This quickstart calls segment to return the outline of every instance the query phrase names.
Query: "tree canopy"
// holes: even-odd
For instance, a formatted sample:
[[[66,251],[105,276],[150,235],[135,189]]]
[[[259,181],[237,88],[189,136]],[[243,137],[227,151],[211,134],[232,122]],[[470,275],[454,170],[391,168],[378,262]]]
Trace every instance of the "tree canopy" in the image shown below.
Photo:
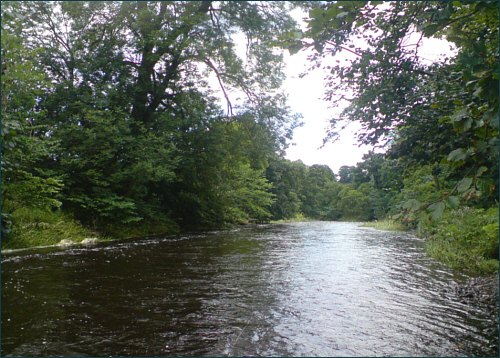
[[[276,2],[181,2],[26,2],[2,3],[2,20],[3,168],[3,212],[12,214],[20,206],[43,206],[48,210],[61,206],[87,225],[111,232],[118,224],[131,228],[136,224],[161,228],[174,225],[212,225],[266,218],[273,198],[263,175],[269,157],[284,150],[298,117],[290,112],[280,88],[283,79],[281,46],[283,37],[298,27],[287,11],[295,4]],[[220,106],[216,91],[223,93],[226,108]],[[237,36],[244,36],[247,46],[238,48]],[[244,99],[233,105],[240,94]]]

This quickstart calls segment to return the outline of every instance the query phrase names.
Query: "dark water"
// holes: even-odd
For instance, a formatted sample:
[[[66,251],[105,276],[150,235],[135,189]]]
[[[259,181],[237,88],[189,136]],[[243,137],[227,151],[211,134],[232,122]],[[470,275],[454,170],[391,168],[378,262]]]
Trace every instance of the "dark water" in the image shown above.
[[[349,223],[314,222],[247,227],[238,230],[172,238],[117,242],[86,249],[46,250],[3,255],[2,268],[2,355],[60,355],[125,356],[181,355],[240,356],[498,356],[498,320],[487,308],[468,305],[442,291],[449,284],[463,280],[424,255],[422,241],[406,234],[382,232]]]

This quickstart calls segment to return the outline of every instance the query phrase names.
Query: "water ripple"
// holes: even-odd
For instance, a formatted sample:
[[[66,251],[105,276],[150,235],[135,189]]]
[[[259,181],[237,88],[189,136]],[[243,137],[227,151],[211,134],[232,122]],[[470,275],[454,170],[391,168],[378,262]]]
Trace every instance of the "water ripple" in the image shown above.
[[[100,356],[109,355],[151,356],[155,355],[302,356],[498,356],[498,320],[486,308],[464,303],[444,289],[465,279],[426,256],[423,249],[424,241],[408,234],[381,232],[351,223],[314,222],[244,227],[229,231],[216,231],[193,235],[109,243],[90,248],[46,249],[4,256],[2,264],[2,354],[39,356],[54,355]]]

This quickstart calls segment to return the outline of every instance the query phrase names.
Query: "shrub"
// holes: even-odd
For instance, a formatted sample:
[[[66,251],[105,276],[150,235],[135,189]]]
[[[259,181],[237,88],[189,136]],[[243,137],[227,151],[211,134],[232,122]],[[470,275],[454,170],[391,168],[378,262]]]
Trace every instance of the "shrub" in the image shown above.
[[[499,228],[498,219],[498,207],[487,210],[466,207],[458,209],[446,211],[441,220],[436,222],[428,221],[421,221],[418,233],[428,238],[427,245],[428,253],[433,257],[445,263],[454,269],[463,270],[472,274],[484,274],[498,271],[498,232]]]

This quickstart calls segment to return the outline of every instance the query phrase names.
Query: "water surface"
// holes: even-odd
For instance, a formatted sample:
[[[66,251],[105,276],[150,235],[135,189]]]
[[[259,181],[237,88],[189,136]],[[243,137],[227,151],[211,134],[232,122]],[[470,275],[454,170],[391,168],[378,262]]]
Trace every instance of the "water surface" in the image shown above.
[[[351,223],[314,222],[244,227],[236,230],[162,238],[115,242],[88,248],[34,250],[2,256],[2,355],[153,356],[157,355],[265,356],[498,356],[498,319],[487,307],[471,306],[449,293],[448,285],[467,279],[456,275],[425,255],[422,241],[408,234],[378,231]]]

